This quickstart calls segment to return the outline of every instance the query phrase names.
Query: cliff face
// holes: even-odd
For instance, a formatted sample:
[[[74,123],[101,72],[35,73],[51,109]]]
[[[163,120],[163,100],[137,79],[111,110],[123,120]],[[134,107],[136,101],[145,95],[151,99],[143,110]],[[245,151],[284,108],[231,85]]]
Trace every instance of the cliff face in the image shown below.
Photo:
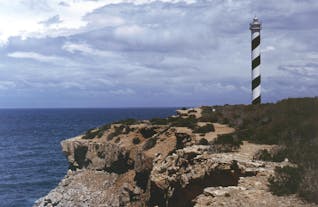
[[[244,205],[255,206],[280,206],[304,206],[308,205],[300,201],[295,197],[277,197],[268,192],[267,178],[274,173],[275,166],[281,166],[289,163],[276,163],[253,160],[254,154],[261,149],[270,149],[272,146],[262,145],[256,145],[244,142],[241,148],[227,153],[214,147],[213,142],[218,135],[230,133],[235,130],[226,125],[209,122],[201,119],[201,108],[177,111],[178,115],[165,120],[142,121],[135,123],[129,123],[125,122],[113,124],[103,128],[96,129],[85,135],[66,140],[61,143],[63,151],[69,162],[70,169],[64,179],[46,196],[38,200],[34,206],[146,206],[240,206]],[[266,194],[266,198],[261,196]]]

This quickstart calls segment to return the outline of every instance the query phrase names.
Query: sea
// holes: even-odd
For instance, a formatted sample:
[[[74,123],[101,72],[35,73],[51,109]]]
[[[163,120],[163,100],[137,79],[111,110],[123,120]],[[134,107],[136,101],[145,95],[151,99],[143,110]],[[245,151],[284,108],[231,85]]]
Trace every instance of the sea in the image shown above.
[[[68,168],[68,164],[66,159],[61,150],[60,142],[65,139],[70,138],[83,133],[91,128],[115,121],[129,118],[133,118],[141,120],[159,117],[166,117],[175,114],[176,108],[116,108],[112,109],[0,109],[0,207],[29,207],[33,205],[36,200],[45,195],[56,186],[66,173]]]

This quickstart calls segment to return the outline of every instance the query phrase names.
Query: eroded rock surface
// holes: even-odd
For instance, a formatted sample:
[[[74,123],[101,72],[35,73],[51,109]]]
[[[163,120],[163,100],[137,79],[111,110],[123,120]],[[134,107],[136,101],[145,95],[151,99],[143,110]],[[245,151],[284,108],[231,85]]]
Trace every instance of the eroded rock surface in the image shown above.
[[[202,134],[194,133],[190,127],[175,126],[168,124],[152,124],[148,121],[143,121],[137,124],[126,125],[118,123],[105,127],[105,130],[98,132],[98,136],[87,139],[81,136],[66,140],[61,143],[63,151],[69,161],[70,169],[64,179],[46,196],[35,202],[35,207],[50,206],[67,207],[84,206],[108,206],[112,207],[123,206],[138,206],[181,207],[194,206],[198,207],[217,206],[315,206],[304,202],[293,196],[278,197],[271,194],[268,190],[268,176],[273,175],[275,167],[289,164],[288,162],[276,163],[260,161],[253,159],[256,152],[263,149],[271,150],[272,146],[266,145],[258,145],[244,142],[239,150],[228,153],[216,153],[211,145],[218,135],[230,133],[235,130],[227,125],[208,122],[202,120],[196,125],[201,126],[212,124],[216,130]],[[192,118],[200,119],[201,115],[201,109],[192,109],[178,110],[175,117]],[[203,137],[208,145],[199,145]]]

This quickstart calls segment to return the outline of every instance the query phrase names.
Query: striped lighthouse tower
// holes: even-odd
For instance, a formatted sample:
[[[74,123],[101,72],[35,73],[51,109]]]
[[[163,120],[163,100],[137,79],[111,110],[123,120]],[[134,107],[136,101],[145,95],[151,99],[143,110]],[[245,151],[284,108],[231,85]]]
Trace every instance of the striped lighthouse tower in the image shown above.
[[[261,24],[257,17],[254,17],[253,21],[250,25],[252,43],[251,46],[252,52],[251,56],[252,60],[252,104],[260,104],[261,102],[261,80],[260,65],[261,61],[260,48],[260,36]]]

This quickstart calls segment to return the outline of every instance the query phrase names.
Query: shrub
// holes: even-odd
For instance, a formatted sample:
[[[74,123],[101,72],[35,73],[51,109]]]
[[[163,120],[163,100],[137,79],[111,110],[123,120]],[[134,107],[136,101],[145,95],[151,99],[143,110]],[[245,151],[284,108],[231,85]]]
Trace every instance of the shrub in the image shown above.
[[[273,153],[272,157],[272,161],[275,162],[281,162],[285,160],[285,158],[288,158],[288,153],[287,149],[279,149],[279,150]]]
[[[148,150],[152,148],[156,145],[157,139],[155,138],[148,138],[150,139],[146,140],[145,144],[143,146],[143,150]]]
[[[170,116],[169,121],[171,124],[171,126],[178,127],[187,127],[191,129],[195,129],[197,125],[197,120],[193,117],[181,118],[183,117],[171,117]]]
[[[121,120],[113,123],[116,124],[131,125],[137,124],[140,122],[137,120],[132,118],[128,118],[128,119]]]
[[[284,161],[285,158],[287,158],[287,153],[286,149],[280,148],[280,149],[268,151],[269,150],[265,149],[258,151],[254,157],[254,159],[258,159],[259,160],[275,162],[280,162]]]
[[[135,144],[136,145],[140,143],[140,139],[138,137],[134,137],[132,141],[134,145]]]
[[[98,132],[97,137],[100,138],[103,136],[104,132],[104,130],[103,132],[102,130]]]
[[[145,139],[146,137],[146,139],[151,137],[155,134],[158,133],[153,129],[155,128],[143,128],[139,130],[141,131],[140,132]]]
[[[273,194],[281,196],[282,195],[287,195],[296,193],[298,190],[301,178],[301,171],[299,168],[295,167],[287,166],[283,166],[285,167],[276,167],[275,170],[275,176],[271,176],[268,181],[269,181],[269,186],[270,190]]]
[[[120,138],[118,136],[115,140],[115,143],[119,143],[120,142]]]
[[[99,128],[101,131],[105,131],[109,129],[110,129],[111,125],[109,124],[105,124],[107,125],[104,125]]]
[[[156,125],[167,125],[169,123],[168,120],[169,119],[156,118],[154,118],[150,120],[151,124]]]
[[[197,133],[201,133],[205,134],[206,133],[215,131],[214,125],[212,124],[207,124],[201,127],[198,127],[192,132]]]
[[[108,133],[107,140],[110,141],[111,140],[116,136],[114,132],[113,132],[109,134]]]
[[[131,129],[128,125],[124,125],[123,124],[121,133],[124,134],[128,134],[131,130]]]
[[[213,112],[211,107],[202,107],[201,110],[202,108],[201,117],[199,119],[200,122],[217,122],[218,120],[219,115],[220,117],[220,113],[214,111]]]
[[[202,137],[199,141],[199,144],[202,145],[209,145],[209,143],[207,139],[203,138]]]
[[[185,147],[186,143],[191,141],[192,140],[190,135],[186,133],[175,133],[176,139],[176,149],[181,149]]]
[[[228,134],[218,135],[218,136],[214,142],[213,143],[213,144],[222,145],[226,145],[230,146],[234,149],[238,149],[242,143],[242,142],[238,137],[236,134],[232,133],[233,134]]]
[[[99,133],[99,130],[97,129],[91,129],[89,130],[88,130],[82,138],[85,139],[92,139],[96,137]]]
[[[115,137],[121,134],[123,134],[123,130],[127,128],[127,126],[122,125],[120,126],[115,126],[114,128],[114,132],[110,133],[107,137],[108,142],[109,141],[113,139]]]
[[[311,201],[317,203],[318,203],[318,179],[317,177],[318,173],[318,169],[306,169],[303,175],[303,177],[300,183],[299,190],[299,195],[309,201]]]
[[[110,128],[110,124],[105,124],[107,125],[104,125],[98,128],[94,129],[92,129],[88,130],[82,138],[85,139],[92,139],[96,137],[96,135],[99,139],[100,138],[103,136],[104,132]]]
[[[257,155],[254,155],[254,159],[266,161],[272,161],[272,156],[267,149],[263,149],[259,151],[255,154]]]

